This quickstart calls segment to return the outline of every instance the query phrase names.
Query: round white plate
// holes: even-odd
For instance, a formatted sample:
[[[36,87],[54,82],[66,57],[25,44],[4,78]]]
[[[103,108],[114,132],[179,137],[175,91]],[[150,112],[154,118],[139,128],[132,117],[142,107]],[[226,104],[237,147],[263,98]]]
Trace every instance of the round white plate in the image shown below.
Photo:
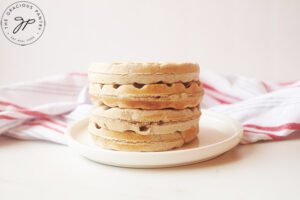
[[[202,110],[202,115],[200,119],[200,131],[197,139],[181,148],[173,150],[161,152],[126,152],[110,150],[107,150],[95,145],[90,137],[87,130],[88,122],[88,117],[77,122],[67,129],[67,138],[69,146],[81,155],[89,159],[100,163],[122,167],[143,168],[151,168],[168,167],[191,164],[207,160],[215,157],[235,147],[239,142],[242,136],[243,130],[241,125],[237,121],[230,118],[225,115],[206,110]]]

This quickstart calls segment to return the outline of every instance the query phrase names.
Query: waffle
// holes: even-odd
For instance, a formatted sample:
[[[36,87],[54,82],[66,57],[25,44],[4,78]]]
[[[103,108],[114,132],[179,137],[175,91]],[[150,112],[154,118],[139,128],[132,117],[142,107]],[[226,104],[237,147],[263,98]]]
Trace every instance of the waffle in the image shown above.
[[[127,151],[164,151],[179,147],[191,141],[196,138],[199,130],[199,118],[201,114],[199,105],[203,96],[203,88],[199,78],[199,68],[198,64],[192,63],[92,63],[89,69],[88,77],[89,79],[89,92],[91,97],[97,104],[92,110],[88,129],[91,136],[96,144],[108,149]]]
[[[131,111],[127,114],[128,118],[124,118],[120,119],[119,116],[125,110],[117,108],[114,108],[114,115],[107,116],[106,111],[104,106],[101,106],[100,109],[96,107],[92,112],[90,119],[90,123],[94,123],[98,127],[102,127],[111,130],[121,132],[132,131],[139,134],[144,135],[158,135],[167,134],[178,131],[184,131],[189,129],[192,127],[197,127],[199,122],[200,112],[199,110],[195,109],[192,112],[190,109],[182,110],[186,113],[191,113],[191,115],[184,117],[176,119],[176,116],[180,116],[180,114],[177,114],[178,110],[151,110],[149,115],[146,110],[139,113],[140,110],[126,109]],[[146,116],[156,115],[157,116],[165,116],[165,119],[159,117],[160,121],[156,121],[148,117],[148,121],[144,120],[135,121],[131,115],[135,115],[135,119],[139,117],[137,116],[141,116],[141,113]],[[168,117],[173,118],[172,120],[168,120]],[[173,114],[175,117],[172,117]]]
[[[99,145],[105,148],[109,149],[125,151],[164,151],[179,147],[180,147],[185,143],[187,143],[195,139],[198,133],[198,127],[193,127],[185,131],[179,131],[172,133],[161,135],[141,135],[134,132],[133,131],[119,132],[97,127],[93,124],[91,122],[88,128],[91,136],[96,145]]]

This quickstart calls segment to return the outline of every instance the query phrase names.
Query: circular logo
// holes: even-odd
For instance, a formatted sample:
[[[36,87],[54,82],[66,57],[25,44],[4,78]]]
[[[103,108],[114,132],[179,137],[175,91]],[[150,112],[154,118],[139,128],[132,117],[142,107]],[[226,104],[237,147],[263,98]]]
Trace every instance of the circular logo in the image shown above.
[[[4,34],[7,39],[15,44],[23,46],[34,43],[36,41],[41,37],[45,28],[45,19],[43,14],[39,7],[30,2],[24,1],[18,1],[9,6],[4,12],[1,19],[1,27]]]

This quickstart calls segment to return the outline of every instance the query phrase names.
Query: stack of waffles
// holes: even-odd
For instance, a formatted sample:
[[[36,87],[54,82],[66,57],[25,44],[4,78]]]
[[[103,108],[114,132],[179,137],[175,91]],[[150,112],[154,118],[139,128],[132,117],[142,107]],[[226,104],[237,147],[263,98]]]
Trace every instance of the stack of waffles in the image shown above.
[[[192,63],[92,63],[88,72],[90,87],[90,96],[98,104],[92,108],[88,130],[95,143],[103,148],[124,151],[164,151],[183,146],[196,138],[199,131],[199,120],[201,113],[199,105],[203,95],[203,90],[202,85],[199,80],[199,68],[198,64]]]

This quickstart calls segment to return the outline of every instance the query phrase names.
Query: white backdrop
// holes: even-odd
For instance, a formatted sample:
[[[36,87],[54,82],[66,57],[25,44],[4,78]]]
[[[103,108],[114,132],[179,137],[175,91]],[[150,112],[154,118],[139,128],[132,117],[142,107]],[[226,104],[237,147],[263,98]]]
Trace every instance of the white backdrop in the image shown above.
[[[200,66],[224,73],[234,73],[269,80],[291,80],[300,79],[300,1],[294,0],[252,0],[238,1],[234,0],[220,1],[213,0],[207,1],[187,0],[183,1],[161,0],[148,1],[144,0],[117,1],[109,0],[86,0],[82,1],[68,0],[61,1],[39,0],[32,0],[32,2],[39,6],[45,15],[46,27],[43,36],[35,43],[24,47],[13,44],[7,40],[1,32],[0,37],[0,84],[32,79],[61,72],[75,71],[86,72],[89,62],[94,61],[198,61]],[[0,0],[0,7],[1,16],[8,5],[15,2],[11,0]]]

